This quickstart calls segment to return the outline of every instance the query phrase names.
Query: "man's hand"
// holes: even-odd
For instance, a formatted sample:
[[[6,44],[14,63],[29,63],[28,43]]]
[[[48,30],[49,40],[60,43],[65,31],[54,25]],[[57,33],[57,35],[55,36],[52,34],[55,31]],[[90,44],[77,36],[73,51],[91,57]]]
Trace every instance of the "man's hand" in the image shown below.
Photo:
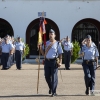
[[[60,63],[58,63],[58,67],[61,67],[62,64]]]
[[[73,54],[73,52],[71,52],[71,57]]]

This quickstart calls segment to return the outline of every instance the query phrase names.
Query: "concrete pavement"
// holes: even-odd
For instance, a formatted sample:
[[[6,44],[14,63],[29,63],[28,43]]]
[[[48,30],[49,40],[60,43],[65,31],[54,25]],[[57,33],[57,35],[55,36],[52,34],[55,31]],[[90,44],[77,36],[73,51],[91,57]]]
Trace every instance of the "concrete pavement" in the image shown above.
[[[100,99],[100,96],[86,96],[85,93],[84,75],[82,68],[80,64],[71,64],[71,70],[62,70],[64,69],[64,65],[60,68],[63,78],[63,82],[62,82],[60,74],[60,70],[58,73],[59,78],[59,82],[58,86],[57,91],[58,96],[56,97],[50,97],[50,95],[48,93],[48,87],[45,81],[44,74],[43,65],[40,66],[40,73],[39,90],[39,94],[37,94],[37,83],[38,65],[36,64],[23,64],[22,70],[16,70],[16,66],[14,64],[9,70],[0,70],[0,100],[95,100],[93,99],[98,100]],[[100,71],[99,68],[96,72],[96,90],[100,90]],[[1,69],[1,66],[0,68]]]

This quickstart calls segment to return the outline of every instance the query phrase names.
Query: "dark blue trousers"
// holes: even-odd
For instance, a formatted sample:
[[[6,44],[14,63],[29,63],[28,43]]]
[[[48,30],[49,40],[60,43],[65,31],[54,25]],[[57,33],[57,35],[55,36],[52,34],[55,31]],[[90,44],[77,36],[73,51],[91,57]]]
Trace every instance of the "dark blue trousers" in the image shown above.
[[[23,51],[16,50],[15,53],[16,65],[17,69],[21,69],[22,65],[21,67],[22,63],[22,59]]]
[[[95,70],[96,66],[94,65],[83,64],[83,66],[82,64],[84,72],[84,76],[85,84],[86,88],[90,87],[90,90],[94,90],[95,86]]]
[[[2,53],[2,61],[3,69],[8,69],[7,62],[8,64],[9,53]]]
[[[2,55],[0,55],[0,65],[2,65],[2,60],[1,59]]]
[[[45,71],[45,78],[50,90],[52,90],[52,93],[56,93],[56,90],[58,82],[58,68],[56,62],[56,60],[48,61],[50,60],[45,60],[44,73]]]
[[[66,69],[70,67],[70,65],[71,53],[70,51],[65,51],[64,49],[64,55],[65,67]]]
[[[7,66],[10,68],[12,65],[12,59],[13,61],[12,57],[13,59],[13,54],[9,56]]]

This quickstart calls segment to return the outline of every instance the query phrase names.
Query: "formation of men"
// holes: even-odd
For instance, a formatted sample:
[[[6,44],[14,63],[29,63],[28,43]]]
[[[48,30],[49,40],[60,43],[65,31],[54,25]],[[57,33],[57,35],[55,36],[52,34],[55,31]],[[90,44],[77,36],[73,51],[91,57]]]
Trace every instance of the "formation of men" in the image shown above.
[[[14,64],[15,58],[16,60],[16,65],[17,69],[19,69],[20,71],[21,67],[22,57],[25,46],[23,42],[22,42],[20,37],[16,38],[19,40],[15,41],[14,37],[12,37],[8,35],[5,36],[5,37],[1,39],[0,37],[0,65],[2,65],[2,70],[7,70]]]
[[[70,39],[67,35],[67,37],[63,39],[59,42],[56,40],[55,39],[56,35],[54,30],[52,28],[49,32],[49,39],[46,43],[46,45],[45,47],[41,45],[40,44],[39,49],[41,53],[44,57],[45,60],[44,65],[44,71],[45,79],[47,83],[49,90],[48,94],[49,93],[53,97],[57,95],[56,91],[58,83],[58,68],[61,66],[62,62],[62,56],[63,50],[61,44],[63,45],[64,49],[65,68],[65,70],[70,70],[70,60],[73,50],[73,45],[70,41]],[[83,61],[82,66],[83,66],[84,76],[86,88],[85,94],[88,95],[90,90],[92,95],[95,87],[95,70],[98,65],[98,60],[99,54],[95,44],[92,41],[92,39],[90,35],[88,35],[84,41],[82,43],[82,50],[80,52],[80,56],[83,57]],[[22,42],[20,37],[16,38],[19,40],[15,41],[13,37],[11,38],[8,34],[4,39],[0,39],[0,53],[1,63],[3,67],[2,66],[2,70],[6,70],[9,69],[14,62],[14,54],[15,56],[16,62],[16,66],[19,71],[22,67],[21,65],[22,61],[22,56],[25,50],[25,44]]]

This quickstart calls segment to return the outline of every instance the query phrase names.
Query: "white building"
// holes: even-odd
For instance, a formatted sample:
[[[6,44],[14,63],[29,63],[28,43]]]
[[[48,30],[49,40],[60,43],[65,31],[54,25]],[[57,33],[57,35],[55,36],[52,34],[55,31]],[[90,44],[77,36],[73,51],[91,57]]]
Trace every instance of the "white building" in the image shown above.
[[[39,27],[39,18],[38,13],[43,11],[47,14],[46,15],[45,17],[48,24],[46,25],[46,29],[47,41],[48,39],[48,33],[50,28],[52,28],[55,30],[56,34],[56,39],[59,40],[64,37],[68,35],[71,39],[72,41],[76,40],[80,42],[81,44],[81,40],[88,34],[89,34],[92,36],[93,40],[99,48],[99,44],[98,43],[100,40],[100,0],[0,0],[0,37],[4,37],[7,34],[14,35],[14,37],[21,36],[30,47],[30,51],[29,58],[34,55],[36,55],[38,54],[37,49],[37,42]]]

